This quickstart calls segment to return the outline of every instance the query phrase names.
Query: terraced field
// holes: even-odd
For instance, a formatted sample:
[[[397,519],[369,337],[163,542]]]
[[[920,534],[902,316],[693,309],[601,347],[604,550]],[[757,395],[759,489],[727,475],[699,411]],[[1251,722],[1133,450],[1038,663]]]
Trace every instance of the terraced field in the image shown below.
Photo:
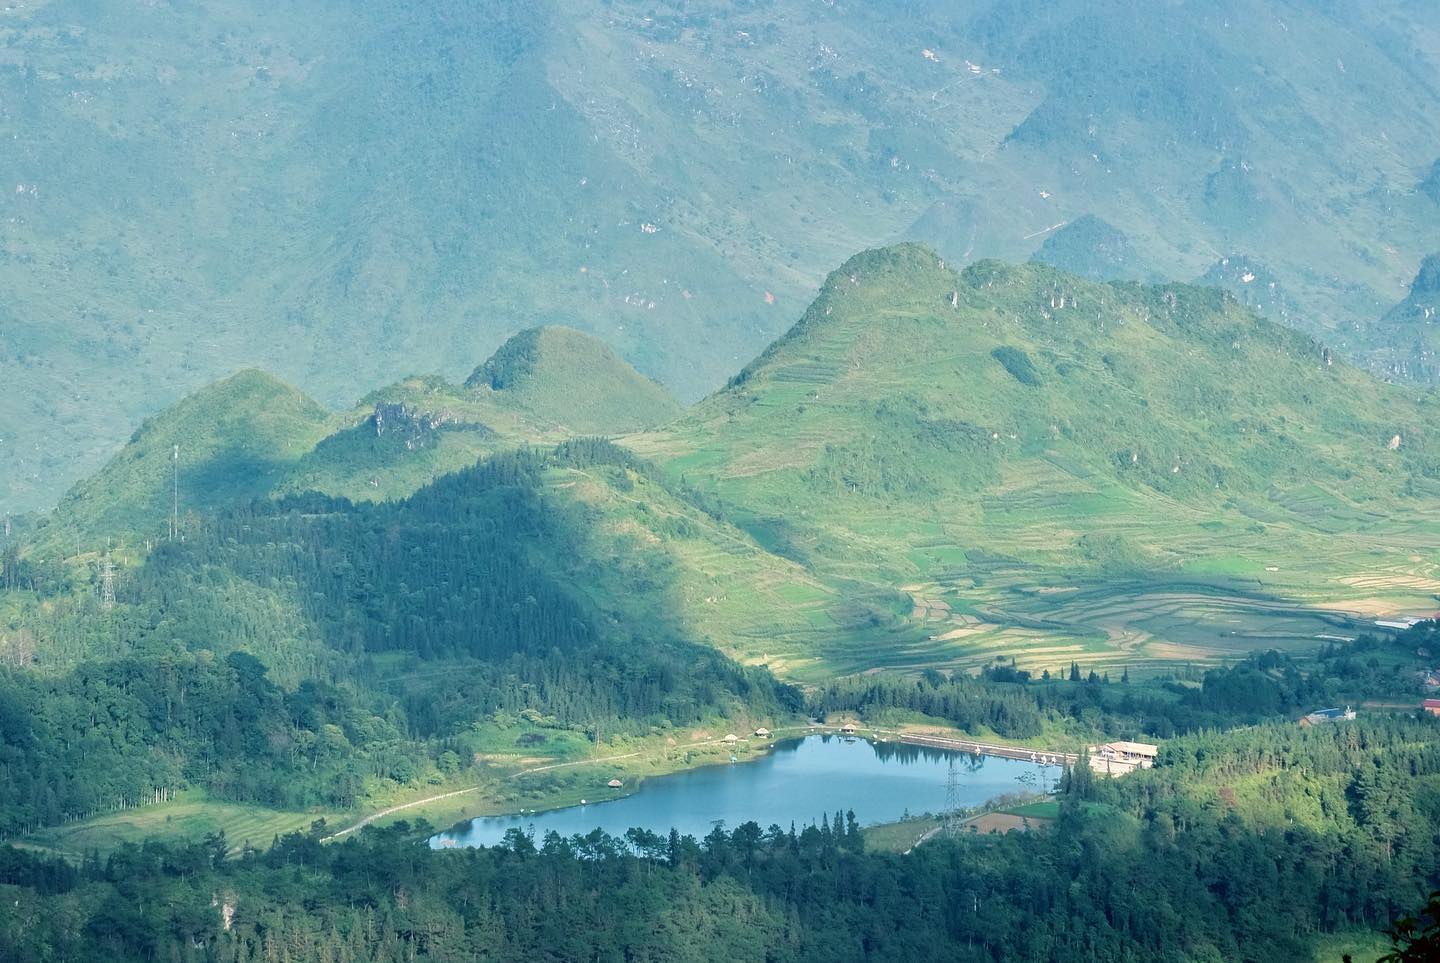
[[[1174,286],[1095,285],[1044,269],[980,265],[958,275],[925,248],[904,245],[861,255],[833,274],[806,315],[733,382],[673,425],[626,441],[677,479],[715,494],[736,526],[763,549],[799,564],[833,600],[805,611],[816,631],[799,632],[783,618],[745,634],[774,633],[766,645],[736,648],[806,679],[828,673],[940,666],[972,671],[999,657],[1052,673],[1069,665],[1147,673],[1227,659],[1270,646],[1305,653],[1333,638],[1353,637],[1383,615],[1426,616],[1440,608],[1440,500],[1431,489],[1435,397],[1380,384],[1359,371],[1322,362],[1318,345],[1259,320],[1213,292]]]
[[[76,859],[93,850],[105,853],[124,843],[139,843],[148,838],[200,839],[207,834],[224,831],[232,852],[238,852],[247,844],[265,850],[276,836],[309,829],[314,821],[325,818],[332,823],[340,818],[337,814],[286,812],[239,805],[205,799],[201,793],[185,793],[172,802],[139,808],[44,830],[27,838],[26,844]]]

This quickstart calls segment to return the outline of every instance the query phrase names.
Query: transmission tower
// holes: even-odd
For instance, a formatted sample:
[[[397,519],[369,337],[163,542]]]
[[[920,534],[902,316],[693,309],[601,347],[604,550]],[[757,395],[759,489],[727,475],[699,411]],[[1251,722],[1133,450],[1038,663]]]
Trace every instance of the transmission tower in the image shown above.
[[[172,513],[170,521],[170,531],[169,536],[171,541],[177,540],[179,536],[179,492],[178,481],[179,447],[177,443],[173,449],[173,494]]]
[[[961,798],[960,773],[956,765],[956,758],[952,755],[949,760],[946,785],[946,800],[942,820],[944,835],[953,837],[961,834]]]
[[[101,591],[102,595],[101,604],[104,611],[114,610],[115,602],[115,592],[114,587],[115,573],[112,561],[107,554],[103,564],[102,573]]]

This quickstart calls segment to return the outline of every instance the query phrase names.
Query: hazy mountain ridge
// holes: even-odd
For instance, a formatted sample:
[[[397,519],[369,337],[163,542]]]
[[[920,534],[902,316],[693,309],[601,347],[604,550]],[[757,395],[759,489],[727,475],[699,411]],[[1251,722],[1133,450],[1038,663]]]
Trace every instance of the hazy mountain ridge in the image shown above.
[[[5,509],[40,507],[117,447],[130,424],[213,377],[249,364],[275,371],[332,406],[417,369],[460,379],[457,360],[484,356],[515,329],[563,321],[594,332],[688,401],[720,383],[781,329],[828,269],[853,250],[907,235],[932,240],[949,259],[1030,257],[1051,228],[1091,214],[1117,227],[1157,272],[1193,278],[1228,251],[1261,256],[1298,303],[1297,322],[1316,332],[1376,318],[1402,295],[1421,254],[1437,248],[1433,203],[1419,188],[1435,161],[1436,15],[1427,4],[1224,4],[1195,8],[987,5],[965,11],[934,3],[853,7],[589,4],[555,10],[476,1],[442,11],[391,4],[211,5],[182,11],[98,12],[58,0],[14,13],[2,124],[27,135],[7,164],[4,276],[12,293],[0,323],[0,447],[15,466],[0,497]],[[1337,351],[1369,346],[1347,327]]]

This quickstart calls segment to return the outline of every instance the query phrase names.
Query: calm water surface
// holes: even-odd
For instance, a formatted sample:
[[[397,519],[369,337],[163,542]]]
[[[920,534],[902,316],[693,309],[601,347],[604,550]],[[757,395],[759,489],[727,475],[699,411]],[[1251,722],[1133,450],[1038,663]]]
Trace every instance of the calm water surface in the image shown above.
[[[950,759],[955,759],[959,773],[959,803],[963,806],[977,805],[1004,793],[1055,785],[1060,773],[1059,767],[1042,767],[1030,762],[980,756],[895,743],[877,743],[834,736],[814,736],[778,742],[768,754],[754,761],[707,767],[649,779],[637,792],[627,797],[538,814],[478,818],[431,839],[432,847],[495,845],[512,826],[534,831],[537,841],[552,829],[564,837],[600,828],[615,836],[634,826],[662,833],[672,828],[702,838],[721,820],[730,829],[752,819],[761,825],[804,826],[838,810],[853,809],[862,825],[893,821],[910,814],[945,810]],[[596,795],[609,793],[597,775]],[[1034,773],[1029,787],[1020,779]]]

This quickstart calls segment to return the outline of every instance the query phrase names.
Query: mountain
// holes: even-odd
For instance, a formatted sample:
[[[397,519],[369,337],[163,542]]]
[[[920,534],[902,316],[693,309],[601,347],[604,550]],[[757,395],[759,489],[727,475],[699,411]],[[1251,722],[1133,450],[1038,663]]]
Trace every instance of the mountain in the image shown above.
[[[1440,311],[1440,254],[1432,254],[1423,261],[1407,297],[1388,312],[1380,321],[1378,336],[1381,345],[1375,355],[1382,370],[1399,380],[1432,384],[1440,374]]]
[[[712,2],[683,8],[621,0],[525,4],[470,0],[444,7],[354,0],[103,10],[60,0],[12,10],[0,78],[0,129],[19,147],[1,159],[0,278],[8,295],[0,314],[0,512],[43,508],[117,452],[132,425],[215,378],[249,365],[274,371],[332,408],[417,371],[454,381],[516,330],[562,322],[596,334],[686,402],[706,394],[782,330],[836,262],[856,250],[900,239],[927,238],[954,264],[981,257],[1030,258],[1052,227],[1092,214],[1120,230],[1155,272],[1189,279],[1232,250],[1259,253],[1298,303],[1303,324],[1341,352],[1368,350],[1367,333],[1337,326],[1378,315],[1401,297],[1419,256],[1440,246],[1433,201],[1422,191],[1440,136],[1435,5],[1415,0],[1182,4],[893,0],[858,5]]]
[[[1085,215],[1050,234],[1032,260],[1050,265],[1068,273],[1095,281],[1142,279],[1146,274],[1128,237],[1112,225],[1092,215]]]
[[[1295,648],[1368,612],[1421,612],[1439,588],[1426,567],[1436,497],[1435,393],[1383,384],[1303,334],[1260,319],[1226,292],[1206,287],[1092,282],[1038,263],[1014,267],[987,260],[958,271],[928,248],[907,244],[861,253],[831,275],[802,319],[714,395],[685,412],[588,336],[553,329],[520,334],[457,387],[437,377],[408,379],[372,395],[340,420],[268,377],[247,373],[199,394],[141,431],[131,449],[70,497],[32,543],[65,556],[76,550],[53,533],[79,531],[92,552],[106,536],[162,533],[167,519],[166,457],[175,438],[211,441],[209,464],[246,470],[181,469],[186,531],[198,532],[252,498],[316,491],[357,501],[405,501],[497,452],[610,429],[636,456],[560,460],[532,493],[565,535],[532,544],[529,557],[615,624],[652,625],[805,680],[873,667],[977,666],[1001,651],[1040,667],[1060,653],[1096,666],[1214,659],[1270,645]],[[307,414],[294,425],[279,416],[293,409]],[[551,419],[576,411],[575,428]],[[137,482],[129,465],[151,465]]]
[[[638,373],[597,338],[565,327],[551,327],[526,330],[510,338],[459,387],[437,376],[409,378],[367,396],[349,416],[350,426],[326,438],[300,461],[280,489],[291,492],[319,491],[361,500],[405,497],[439,476],[472,464],[485,454],[526,444],[545,444],[585,435],[613,436],[663,424],[679,414],[681,407],[661,386]]]
[[[911,597],[915,623],[936,622],[928,641],[875,659],[976,659],[988,652],[1075,651],[1171,658],[1260,644],[1279,623],[1237,614],[1258,599],[1287,610],[1289,644],[1325,630],[1322,609],[1430,605],[1435,584],[1424,562],[1436,497],[1435,395],[1386,385],[1342,362],[1308,337],[1259,319],[1221,291],[1184,285],[1094,284],[1034,263],[1018,268],[987,261],[957,272],[924,247],[904,245],[860,254],[832,275],[802,320],[722,390],[661,431],[637,435],[626,442],[690,485],[712,492],[757,542],[823,576]],[[1221,621],[1238,625],[1233,643],[1214,631]]]
[[[368,395],[349,414],[337,416],[271,375],[249,369],[203,389],[144,423],[127,445],[100,472],[71,489],[33,542],[64,556],[85,554],[107,538],[134,536],[152,540],[167,532],[174,499],[173,446],[180,445],[179,488],[182,515],[208,513],[270,495],[316,491],[364,501],[406,497],[437,477],[471,465],[489,453],[530,444],[549,444],[584,435],[616,435],[662,424],[678,414],[681,407],[661,386],[643,377],[594,337],[568,329],[551,327],[518,333],[478,369],[462,388],[435,376],[409,378]]]
[[[538,422],[563,425],[570,434],[615,434],[653,427],[677,416],[682,408],[660,385],[636,372],[597,338],[568,328],[552,326],[530,329],[512,337],[465,380],[464,387],[500,407],[523,411]]]
[[[103,550],[108,539],[129,540],[128,551],[137,551],[136,538],[151,542],[166,537],[177,503],[182,532],[193,526],[193,516],[267,495],[315,444],[335,427],[333,415],[297,389],[262,371],[244,370],[203,389],[142,424],[122,450],[101,471],[74,486],[35,534],[35,542],[70,556]]]

